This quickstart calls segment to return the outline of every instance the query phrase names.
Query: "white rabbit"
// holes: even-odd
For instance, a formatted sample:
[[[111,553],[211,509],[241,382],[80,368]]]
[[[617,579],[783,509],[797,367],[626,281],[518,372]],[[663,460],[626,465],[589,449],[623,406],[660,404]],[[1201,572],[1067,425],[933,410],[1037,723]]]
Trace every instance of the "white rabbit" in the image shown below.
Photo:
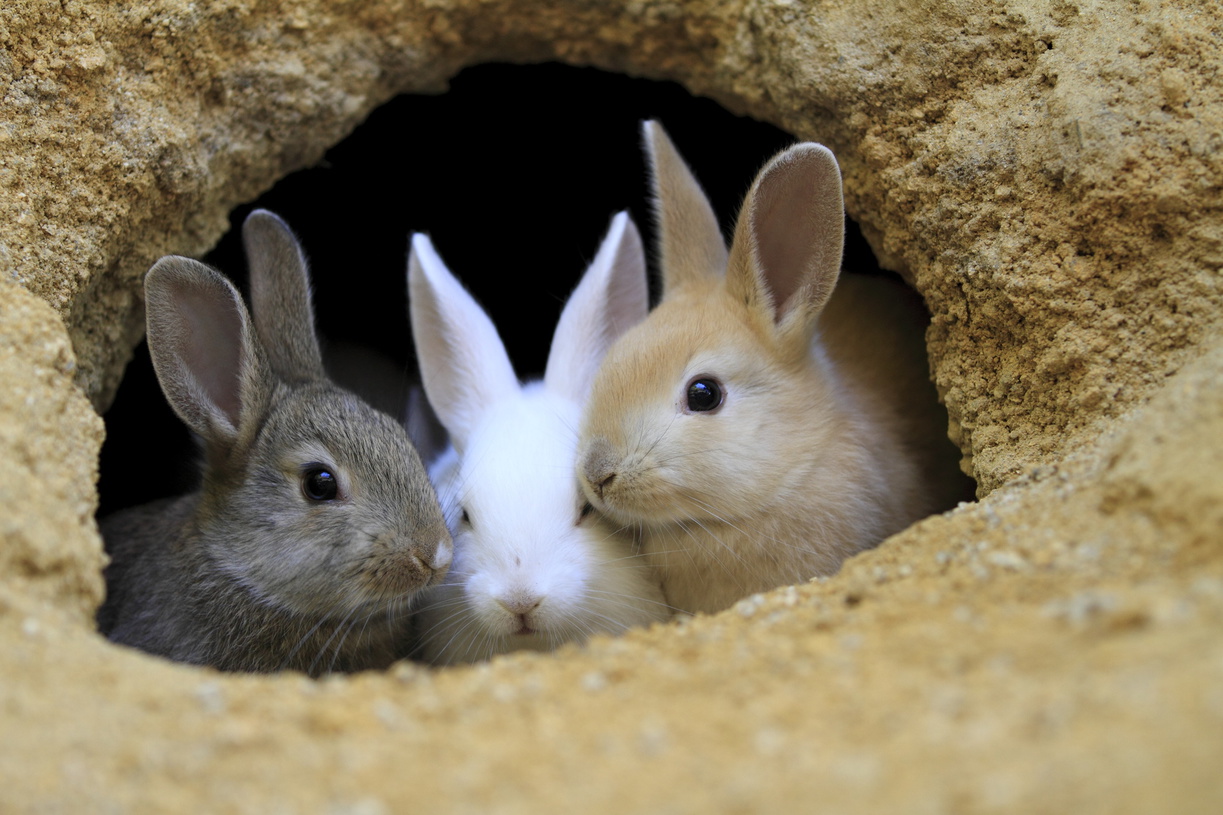
[[[836,572],[842,561],[940,507],[963,483],[924,363],[923,316],[904,287],[881,278],[847,278],[835,291],[842,257],[844,218],[839,168],[830,150],[809,142],[780,152],[761,170],[745,199],[729,253],[707,198],[659,124],[647,121],[643,130],[653,171],[664,294],[657,308],[610,349],[591,391],[581,433],[578,466],[584,492],[595,508],[621,523],[641,527],[643,551],[663,575],[663,589],[671,605],[688,612],[721,610],[747,594]]]
[[[655,575],[637,554],[632,534],[589,510],[577,483],[574,461],[581,407],[607,345],[646,314],[648,295],[640,237],[626,213],[617,214],[600,250],[565,307],[556,329],[543,381],[520,385],[492,321],[446,268],[426,236],[414,235],[409,262],[409,288],[413,331],[425,392],[454,445],[430,468],[455,538],[455,559],[446,582],[424,594],[417,620],[423,658],[436,663],[471,662],[516,649],[546,650],[599,633],[615,633],[670,616]]]
[[[112,640],[175,659],[229,670],[268,671],[289,668],[315,673],[387,666],[405,646],[408,602],[416,591],[443,578],[451,559],[452,544],[436,494],[402,426],[326,379],[315,334],[306,260],[289,228],[273,214],[256,210],[244,223],[243,234],[251,277],[253,323],[237,291],[220,273],[194,260],[169,255],[155,263],[145,278],[148,342],[158,379],[175,412],[203,440],[203,484],[199,492],[115,513],[101,525],[111,562],[106,571],[108,597],[98,613],[99,629]]]

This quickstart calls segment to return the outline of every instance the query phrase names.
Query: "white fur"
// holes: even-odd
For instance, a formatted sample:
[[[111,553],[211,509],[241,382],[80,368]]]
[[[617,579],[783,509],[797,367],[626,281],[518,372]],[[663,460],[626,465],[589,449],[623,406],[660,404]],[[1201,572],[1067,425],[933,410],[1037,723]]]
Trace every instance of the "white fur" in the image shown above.
[[[582,403],[608,344],[645,315],[647,294],[640,238],[627,215],[621,212],[560,318],[544,380],[520,387],[501,342],[486,314],[445,268],[425,235],[414,236],[408,270],[413,324],[426,394],[454,443],[430,469],[455,539],[455,557],[446,583],[425,595],[417,621],[423,657],[437,663],[467,662],[518,649],[547,650],[600,633],[612,634],[670,616],[656,576],[636,551],[632,534],[594,513],[586,513],[574,466]]]

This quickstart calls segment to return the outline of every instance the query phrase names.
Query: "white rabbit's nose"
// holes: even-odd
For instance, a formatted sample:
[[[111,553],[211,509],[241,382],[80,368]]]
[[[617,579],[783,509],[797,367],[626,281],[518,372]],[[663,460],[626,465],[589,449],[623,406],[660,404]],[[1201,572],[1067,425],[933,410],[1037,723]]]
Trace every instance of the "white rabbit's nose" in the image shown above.
[[[447,538],[439,541],[432,558],[428,561],[427,565],[435,571],[441,571],[446,569],[451,565],[453,553],[451,541]]]
[[[542,603],[542,598],[533,595],[525,594],[516,594],[497,598],[497,603],[513,615],[522,617],[534,610]]]

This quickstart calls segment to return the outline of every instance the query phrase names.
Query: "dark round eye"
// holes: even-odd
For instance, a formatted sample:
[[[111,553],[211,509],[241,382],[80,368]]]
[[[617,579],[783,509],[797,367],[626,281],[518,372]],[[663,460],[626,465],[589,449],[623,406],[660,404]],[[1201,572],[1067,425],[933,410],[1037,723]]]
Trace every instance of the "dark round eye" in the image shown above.
[[[579,524],[595,510],[590,502],[584,502],[580,510],[578,521]]]
[[[469,527],[471,524],[470,518],[468,510],[464,507],[463,509],[462,507],[461,522]]]
[[[693,379],[688,385],[686,395],[687,409],[692,412],[706,412],[713,411],[720,407],[724,398],[722,386],[716,379],[703,375]]]
[[[310,501],[330,501],[336,499],[338,495],[338,480],[332,470],[320,464],[313,464],[306,467],[302,472],[301,483],[303,493]]]

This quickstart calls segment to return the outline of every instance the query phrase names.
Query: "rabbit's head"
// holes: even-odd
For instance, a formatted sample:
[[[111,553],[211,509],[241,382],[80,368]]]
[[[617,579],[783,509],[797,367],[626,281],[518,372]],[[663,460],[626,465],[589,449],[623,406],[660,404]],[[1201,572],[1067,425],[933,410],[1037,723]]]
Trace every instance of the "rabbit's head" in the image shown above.
[[[243,235],[250,268],[253,321],[234,287],[214,269],[188,258],[172,256],[157,261],[146,277],[149,346],[159,381],[176,414],[203,440],[205,459],[204,485],[193,529],[218,577],[241,585],[260,602],[296,614],[354,618],[407,600],[414,592],[441,579],[450,564],[451,542],[439,504],[417,454],[400,425],[326,379],[314,326],[306,260],[296,239],[279,217],[258,210],[245,221]]]
[[[838,279],[844,231],[840,173],[833,155],[819,144],[799,144],[777,155],[760,171],[743,204],[729,253],[707,198],[660,125],[647,121],[643,132],[652,167],[664,293],[657,308],[610,349],[590,392],[578,456],[580,480],[591,504],[620,522],[655,524],[709,520],[729,522],[758,515],[810,474],[806,451],[845,429],[838,420],[840,395],[815,338],[818,318]]]

